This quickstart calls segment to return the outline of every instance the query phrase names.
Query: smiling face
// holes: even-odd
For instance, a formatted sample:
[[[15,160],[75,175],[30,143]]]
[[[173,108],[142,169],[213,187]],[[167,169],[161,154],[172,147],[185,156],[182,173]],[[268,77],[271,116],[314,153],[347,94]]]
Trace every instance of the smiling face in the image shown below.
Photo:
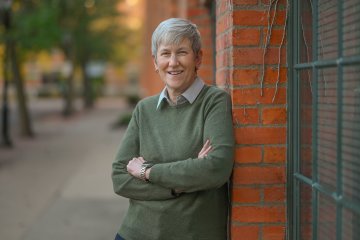
[[[192,49],[192,45],[188,39],[185,39],[179,43],[181,44],[160,44],[157,51],[156,58],[153,58],[155,67],[158,71],[160,78],[163,80],[167,87],[168,92],[171,98],[177,96],[181,94],[195,81],[196,75],[196,71],[201,65],[202,54],[201,50],[196,56]]]

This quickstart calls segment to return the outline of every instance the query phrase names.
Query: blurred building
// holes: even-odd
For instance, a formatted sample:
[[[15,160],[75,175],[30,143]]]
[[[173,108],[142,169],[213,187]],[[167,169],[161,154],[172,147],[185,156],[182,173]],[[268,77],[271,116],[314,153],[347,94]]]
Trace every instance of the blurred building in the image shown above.
[[[150,41],[152,32],[161,21],[170,17],[188,18],[198,25],[204,41],[204,63],[199,74],[208,84],[215,84],[227,90],[232,96],[234,126],[236,141],[235,164],[232,179],[231,202],[231,239],[248,240],[272,240],[345,239],[354,240],[359,238],[360,214],[360,153],[360,6],[359,0],[338,1],[282,0],[277,1],[261,0],[172,0],[162,1],[146,1],[143,67],[140,83],[144,96],[156,94],[162,90],[163,84],[155,72],[151,58]]]

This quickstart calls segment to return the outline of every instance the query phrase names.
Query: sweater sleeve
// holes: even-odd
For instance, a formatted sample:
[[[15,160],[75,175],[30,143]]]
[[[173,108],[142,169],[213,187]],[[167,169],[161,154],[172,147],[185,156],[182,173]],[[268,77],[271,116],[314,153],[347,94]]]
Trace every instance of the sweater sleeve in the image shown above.
[[[145,182],[130,175],[127,171],[126,167],[129,161],[134,157],[139,157],[139,132],[137,120],[137,108],[136,108],[121,143],[117,154],[115,160],[112,165],[112,179],[114,192],[119,195],[127,198],[139,200],[164,200],[174,198],[174,197],[171,193],[171,189],[150,183]]]
[[[192,192],[221,187],[227,182],[231,174],[233,165],[234,145],[234,140],[230,97],[226,92],[217,93],[209,102],[205,115],[204,128],[204,141],[209,138],[213,148],[206,158],[192,158],[181,160],[174,162],[162,163],[154,165],[151,169],[150,176],[150,181],[167,188],[176,189],[185,192]]]

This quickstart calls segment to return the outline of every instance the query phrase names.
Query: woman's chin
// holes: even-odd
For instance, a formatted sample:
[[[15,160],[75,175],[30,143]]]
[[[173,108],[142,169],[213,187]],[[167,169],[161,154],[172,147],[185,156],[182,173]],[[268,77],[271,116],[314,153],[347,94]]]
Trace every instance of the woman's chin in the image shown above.
[[[167,81],[167,86],[171,88],[180,88],[182,84],[183,83],[179,80],[169,80],[171,81]]]

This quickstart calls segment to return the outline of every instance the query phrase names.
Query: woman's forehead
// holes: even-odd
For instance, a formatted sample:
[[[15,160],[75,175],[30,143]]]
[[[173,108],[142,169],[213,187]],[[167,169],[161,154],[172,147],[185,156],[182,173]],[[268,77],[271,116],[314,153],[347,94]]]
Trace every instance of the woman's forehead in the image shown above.
[[[160,50],[169,49],[187,48],[191,48],[191,44],[189,39],[185,38],[177,42],[169,41],[164,41],[160,42],[160,43],[158,48],[160,52]]]

